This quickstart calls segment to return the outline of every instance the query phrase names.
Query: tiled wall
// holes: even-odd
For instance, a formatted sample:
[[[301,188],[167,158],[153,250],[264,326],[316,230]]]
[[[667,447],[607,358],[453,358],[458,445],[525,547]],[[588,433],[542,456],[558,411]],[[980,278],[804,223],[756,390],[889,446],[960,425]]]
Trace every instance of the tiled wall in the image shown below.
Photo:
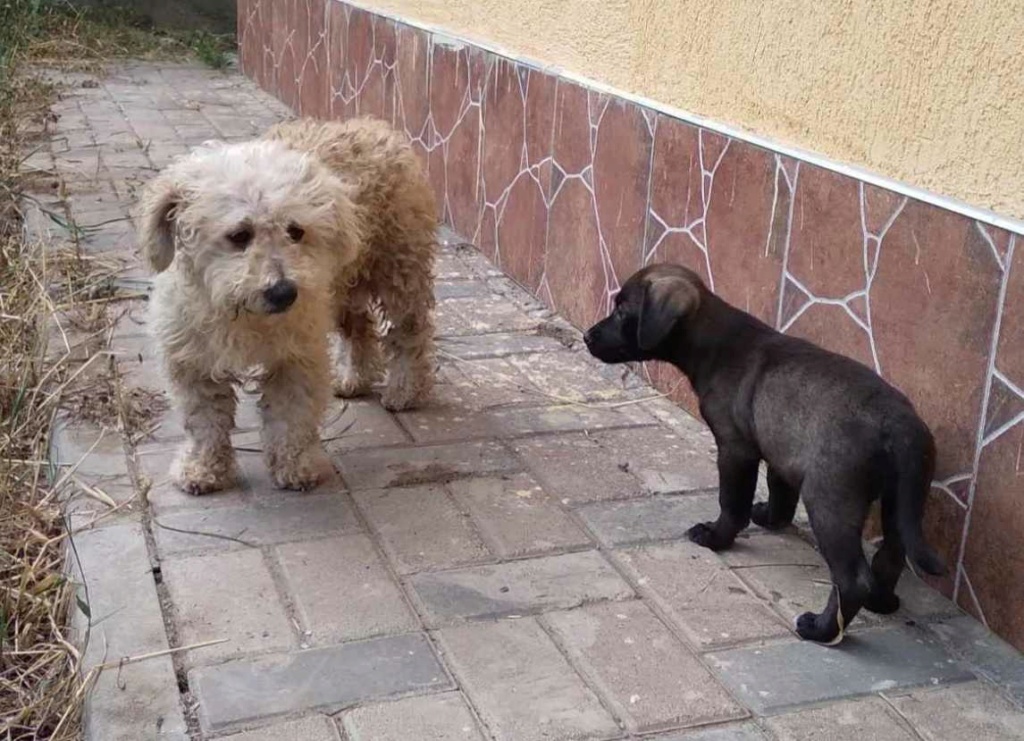
[[[331,0],[238,0],[242,70],[302,114],[321,117],[380,116],[403,128],[421,153],[449,224],[480,246],[499,266],[582,328],[602,316],[623,279],[649,261],[677,261],[697,269],[721,296],[789,333],[808,338],[872,366],[911,397],[936,434],[941,456],[926,527],[956,573],[939,586],[1019,647],[1024,648],[1024,237],[596,92],[536,68]],[[692,409],[689,391],[670,367],[646,368],[654,383]]]

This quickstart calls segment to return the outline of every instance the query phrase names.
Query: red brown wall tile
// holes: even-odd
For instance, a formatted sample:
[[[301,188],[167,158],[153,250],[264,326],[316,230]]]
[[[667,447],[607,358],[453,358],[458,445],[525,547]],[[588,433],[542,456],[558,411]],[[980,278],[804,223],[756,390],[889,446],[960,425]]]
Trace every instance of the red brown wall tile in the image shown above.
[[[1021,648],[1024,643],[1024,432],[1024,239],[962,216],[582,87],[555,74],[332,0],[239,0],[239,41],[242,70],[301,114],[338,118],[372,114],[392,122],[410,137],[436,190],[441,217],[482,249],[502,269],[582,328],[602,316],[622,282],[640,266],[661,260],[682,263],[696,270],[724,298],[779,328],[855,358],[907,393],[935,433],[941,458],[926,517],[926,532],[951,566],[951,577],[934,583]],[[655,385],[696,414],[693,394],[675,368],[651,363],[642,370]]]
[[[500,58],[494,59],[489,68],[485,86],[482,113],[480,189],[479,194],[482,210],[480,228],[476,243],[495,263],[523,285],[534,291],[539,289],[546,253],[552,170],[551,145],[554,127],[556,78]]]
[[[993,258],[1000,263],[1003,272],[1001,312],[998,317],[998,335],[995,339],[995,353],[989,369],[986,404],[980,427],[976,478],[970,495],[960,574],[968,598],[976,603],[976,609],[993,629],[1020,645],[1024,629],[1024,549],[1022,543],[1024,532],[1024,238],[992,229],[979,227]]]

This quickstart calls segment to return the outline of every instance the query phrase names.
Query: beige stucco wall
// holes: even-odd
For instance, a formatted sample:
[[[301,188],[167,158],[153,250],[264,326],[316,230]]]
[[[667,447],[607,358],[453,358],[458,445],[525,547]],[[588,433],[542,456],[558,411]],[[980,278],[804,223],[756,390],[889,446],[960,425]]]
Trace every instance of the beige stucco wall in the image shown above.
[[[484,40],[512,52],[561,67],[632,93],[848,163],[1018,219],[1024,219],[1024,10],[1020,0],[375,0],[358,4],[423,23],[434,24],[471,39]]]

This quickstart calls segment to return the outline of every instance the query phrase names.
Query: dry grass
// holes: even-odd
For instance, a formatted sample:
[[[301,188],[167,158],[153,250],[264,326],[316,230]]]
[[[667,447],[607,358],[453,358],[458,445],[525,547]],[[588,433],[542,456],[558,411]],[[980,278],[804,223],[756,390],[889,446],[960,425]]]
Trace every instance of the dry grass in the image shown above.
[[[0,741],[67,740],[78,738],[82,701],[95,674],[81,677],[81,655],[68,629],[75,600],[88,615],[88,608],[66,573],[67,531],[60,504],[71,478],[47,462],[53,424],[60,410],[130,433],[144,426],[153,399],[120,393],[112,360],[103,350],[112,314],[112,263],[24,239],[20,209],[26,182],[20,170],[22,159],[43,133],[54,88],[24,71],[50,61],[98,70],[108,57],[125,56],[182,55],[183,41],[161,38],[122,21],[112,24],[45,0],[0,0]]]
[[[89,280],[89,269],[68,253],[51,257],[40,244],[25,244],[16,233],[7,235],[0,243],[0,383],[0,643],[0,731],[5,739],[75,739],[82,686],[79,676],[79,655],[66,631],[75,594],[73,583],[65,576],[66,530],[60,507],[58,478],[47,461],[50,430],[65,396],[91,363],[80,360],[80,349],[71,338],[73,332],[53,306],[61,297],[50,289],[74,275],[77,282]],[[69,340],[53,348],[46,339],[52,335]]]
[[[6,13],[23,27],[18,52],[24,59],[36,64],[60,69],[99,72],[109,60],[119,58],[181,60],[190,55],[215,68],[222,68],[227,65],[229,53],[234,50],[234,38],[229,35],[219,35],[201,31],[183,32],[156,29],[126,1],[123,5],[99,5],[92,7],[75,6],[68,0],[0,0],[0,22]]]

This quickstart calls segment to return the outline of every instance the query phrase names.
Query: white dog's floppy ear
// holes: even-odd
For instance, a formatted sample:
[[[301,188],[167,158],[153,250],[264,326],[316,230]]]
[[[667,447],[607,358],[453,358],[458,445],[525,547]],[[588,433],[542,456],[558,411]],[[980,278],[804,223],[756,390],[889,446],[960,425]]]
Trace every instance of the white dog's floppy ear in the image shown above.
[[[638,321],[638,345],[642,351],[652,351],[663,341],[682,318],[696,311],[700,303],[700,293],[698,287],[684,277],[677,275],[664,275],[651,278],[646,287]]]
[[[148,183],[144,191],[140,229],[140,238],[142,249],[148,263],[155,272],[161,272],[167,269],[173,260],[175,249],[175,216],[184,199],[184,193],[172,177],[164,173]]]

